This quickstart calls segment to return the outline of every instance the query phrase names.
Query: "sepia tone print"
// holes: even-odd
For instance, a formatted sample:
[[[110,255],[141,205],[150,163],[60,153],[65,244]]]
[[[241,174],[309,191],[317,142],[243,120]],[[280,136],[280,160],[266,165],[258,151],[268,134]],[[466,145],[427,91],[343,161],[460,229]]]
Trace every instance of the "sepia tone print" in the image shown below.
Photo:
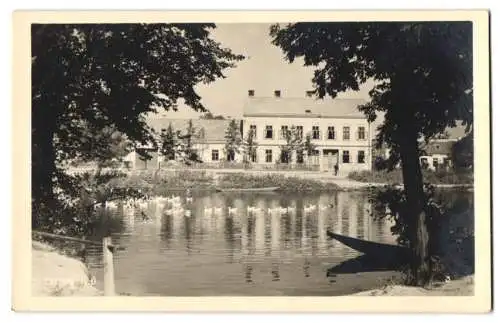
[[[32,296],[58,297],[103,296],[187,296],[475,296],[476,260],[474,138],[473,21],[330,21],[275,23],[205,23],[31,24],[31,174]]]

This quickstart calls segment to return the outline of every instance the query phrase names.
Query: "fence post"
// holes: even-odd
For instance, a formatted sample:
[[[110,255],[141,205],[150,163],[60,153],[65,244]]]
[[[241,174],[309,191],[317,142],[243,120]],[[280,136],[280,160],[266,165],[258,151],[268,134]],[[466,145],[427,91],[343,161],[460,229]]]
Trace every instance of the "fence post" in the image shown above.
[[[114,270],[114,265],[112,247],[112,242],[111,237],[103,237],[103,254],[104,276],[104,296],[114,296],[115,294]]]

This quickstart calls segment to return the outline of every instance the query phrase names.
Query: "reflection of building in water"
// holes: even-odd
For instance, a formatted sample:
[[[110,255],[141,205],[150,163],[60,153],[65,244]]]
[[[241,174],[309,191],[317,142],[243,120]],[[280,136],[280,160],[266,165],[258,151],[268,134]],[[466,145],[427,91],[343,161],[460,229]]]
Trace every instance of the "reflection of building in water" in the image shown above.
[[[280,280],[279,263],[275,263],[277,262],[273,263],[272,268],[271,275],[272,273],[272,281],[278,281]]]
[[[363,202],[364,222],[364,238],[367,240],[373,241],[373,237],[371,227],[371,223],[373,222],[373,218],[371,214],[372,210],[371,203],[367,202]]]
[[[241,253],[242,257],[244,257],[248,255],[248,220],[247,215],[241,217],[240,235],[241,243]]]
[[[349,199],[349,205],[347,217],[348,217],[349,225],[348,235],[352,237],[356,237],[358,235],[356,234],[357,228],[357,216],[358,218],[357,209],[357,202],[355,198],[351,196]]]
[[[129,231],[133,231],[133,230],[135,226],[135,209],[131,207],[123,207],[123,214],[125,221],[124,220],[125,226],[125,228]]]
[[[326,215],[325,212],[320,212],[318,215],[317,223],[318,239],[318,254],[321,255],[327,255],[328,253],[327,247],[326,228],[325,219]]]
[[[259,213],[252,215],[254,216],[255,226],[255,249],[257,254],[260,254],[264,252],[265,248],[265,235],[266,227],[265,222],[266,218],[264,214],[260,213]]]
[[[342,229],[343,225],[343,216],[342,216],[344,209],[344,201],[345,193],[343,192],[338,192],[336,196],[336,214],[337,216],[333,226],[333,230],[334,232],[342,234],[343,233]]]
[[[272,214],[270,215],[271,219],[271,251],[274,257],[275,256],[279,256],[280,251],[281,221],[281,215],[279,214]]]

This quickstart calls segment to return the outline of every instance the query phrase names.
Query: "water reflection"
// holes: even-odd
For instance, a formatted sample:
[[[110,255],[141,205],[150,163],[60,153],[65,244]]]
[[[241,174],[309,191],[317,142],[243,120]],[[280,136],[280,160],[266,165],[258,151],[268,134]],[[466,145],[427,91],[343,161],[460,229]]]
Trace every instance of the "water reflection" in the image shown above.
[[[191,216],[187,217],[182,214],[167,214],[164,208],[152,203],[144,210],[147,219],[137,210],[118,209],[116,216],[122,218],[123,229],[113,235],[113,239],[126,248],[115,256],[116,286],[117,291],[141,295],[286,295],[291,292],[298,295],[302,291],[327,288],[334,291],[337,285],[329,283],[326,273],[327,268],[359,255],[356,251],[326,237],[326,229],[330,228],[334,232],[377,242],[396,243],[390,229],[392,222],[370,217],[371,207],[366,194],[353,192],[339,192],[320,196],[260,195],[241,195],[215,194],[195,197],[193,203],[183,204],[184,208],[191,211]],[[100,249],[95,249],[91,264],[98,278],[103,276],[99,271]],[[290,207],[287,213],[274,212],[268,213],[268,209],[277,210],[282,207]],[[304,213],[304,205],[317,205],[315,211]],[[206,214],[205,208],[220,208],[220,212]],[[248,211],[248,207],[257,207],[260,211]],[[237,210],[229,213],[228,206]]]

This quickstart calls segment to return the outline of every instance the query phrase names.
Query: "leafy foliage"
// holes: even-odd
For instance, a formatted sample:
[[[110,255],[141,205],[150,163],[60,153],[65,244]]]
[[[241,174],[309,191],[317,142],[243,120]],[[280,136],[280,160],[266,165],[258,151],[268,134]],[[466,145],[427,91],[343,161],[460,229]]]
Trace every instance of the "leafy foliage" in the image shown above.
[[[425,195],[419,158],[420,154],[419,139],[428,140],[444,131],[446,127],[454,127],[460,120],[466,127],[467,132],[471,126],[473,117],[472,56],[472,22],[331,22],[325,23],[295,23],[284,26],[274,25],[270,31],[273,43],[281,48],[290,62],[302,57],[306,66],[316,66],[313,81],[316,92],[321,99],[328,95],[335,98],[339,92],[360,89],[360,85],[372,78],[376,83],[369,93],[372,100],[359,107],[370,122],[374,121],[379,113],[384,113],[384,121],[378,128],[376,140],[379,148],[385,143],[391,149],[390,166],[401,160],[404,183],[404,203],[406,220],[412,234],[410,241],[414,252],[412,267],[415,284],[426,285],[430,278],[430,262],[428,246],[428,222],[425,218],[431,216],[425,206]]]
[[[235,154],[240,153],[241,146],[243,142],[239,126],[236,120],[232,119],[228,125],[227,130],[226,128],[224,139],[225,137],[225,144],[224,151],[226,155],[228,161],[234,161]]]
[[[177,139],[176,134],[174,131],[171,123],[170,122],[167,128],[168,129],[162,129],[160,136],[160,142],[161,140],[160,147],[161,145],[160,152],[163,156],[164,156],[166,160],[171,160],[175,159],[177,143]]]
[[[293,152],[302,153],[305,145],[303,141],[302,135],[299,130],[294,125],[289,129],[287,128],[282,135],[285,141],[285,145],[280,145],[281,155],[281,162],[285,163],[289,163]]]
[[[182,160],[188,165],[194,162],[201,162],[197,152],[194,148],[194,140],[199,137],[198,129],[194,127],[192,120],[189,120],[185,132],[177,131],[177,137],[179,140],[178,151],[181,155]]]
[[[133,143],[147,144],[154,141],[154,136],[146,124],[144,114],[159,110],[176,110],[178,101],[182,100],[195,111],[206,111],[194,87],[200,83],[208,83],[224,76],[223,71],[234,66],[242,57],[224,48],[210,37],[210,30],[216,26],[212,24],[159,24],[35,24],[31,25],[32,79],[32,191],[33,213],[38,212],[37,218],[49,218],[56,214],[55,222],[67,222],[58,218],[65,217],[65,212],[59,212],[61,203],[54,192],[55,185],[68,192],[73,190],[65,184],[75,184],[73,180],[67,180],[58,166],[76,158],[107,160],[115,153],[99,137],[105,127],[112,129],[112,133],[122,133]],[[32,224],[40,223],[37,219]]]
[[[254,139],[256,135],[253,129],[249,129],[247,133],[247,135],[242,142],[244,155],[244,161],[248,163],[251,159],[251,157],[255,155],[258,146],[258,142]]]
[[[473,131],[472,131],[458,141],[453,144],[452,149],[452,161],[454,166],[456,170],[468,169],[472,170],[474,163],[474,142]]]

